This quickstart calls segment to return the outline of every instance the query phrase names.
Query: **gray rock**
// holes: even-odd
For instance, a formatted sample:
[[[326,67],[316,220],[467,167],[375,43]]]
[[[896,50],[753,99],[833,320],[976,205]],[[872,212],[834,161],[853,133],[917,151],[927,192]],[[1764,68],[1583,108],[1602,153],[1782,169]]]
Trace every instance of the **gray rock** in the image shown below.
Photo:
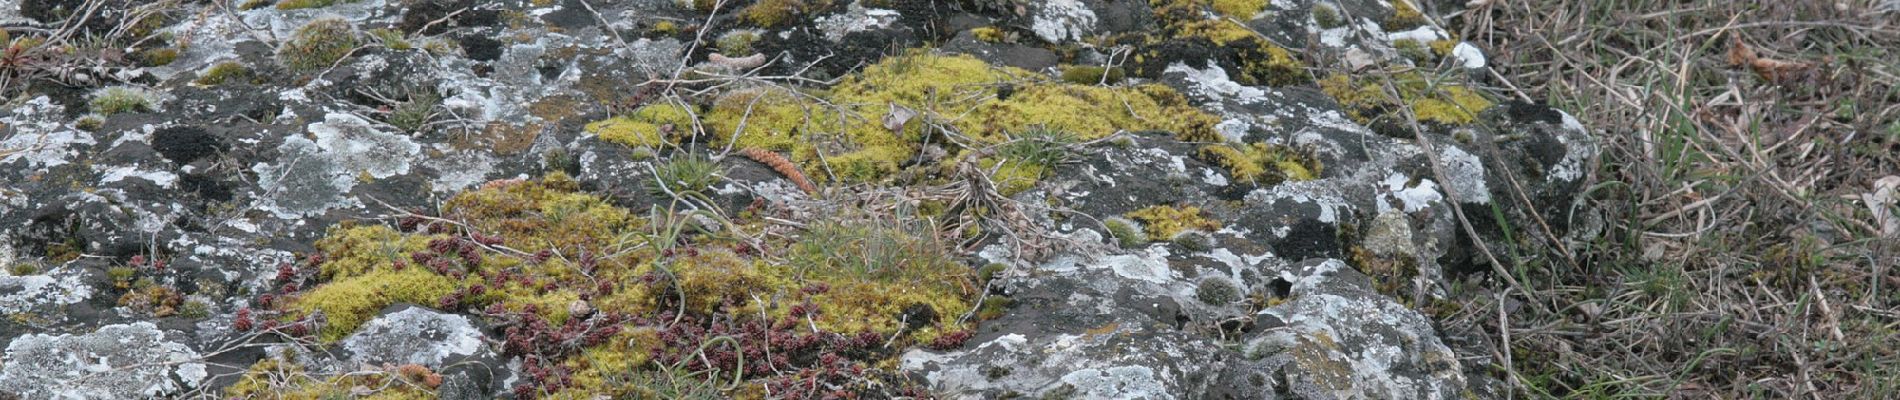
[[[207,378],[206,365],[200,362],[198,353],[183,344],[167,340],[166,334],[149,321],[129,324],[105,326],[92,333],[81,335],[61,335],[31,334],[15,338],[8,344],[0,374],[0,392],[12,392],[28,398],[101,399],[148,398],[178,393],[195,387]]]

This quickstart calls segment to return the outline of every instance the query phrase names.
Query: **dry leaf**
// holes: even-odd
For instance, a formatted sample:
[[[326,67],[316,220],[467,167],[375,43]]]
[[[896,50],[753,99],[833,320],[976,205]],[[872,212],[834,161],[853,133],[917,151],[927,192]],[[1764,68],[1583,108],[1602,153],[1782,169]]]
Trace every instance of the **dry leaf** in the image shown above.
[[[1871,212],[1873,218],[1880,229],[1881,237],[1892,238],[1900,237],[1900,215],[1896,215],[1893,211],[1896,206],[1896,200],[1900,200],[1900,176],[1889,175],[1875,181],[1873,191],[1861,194],[1861,199]]]
[[[907,122],[920,114],[915,110],[897,104],[893,102],[888,104],[890,111],[882,117],[882,122],[885,128],[895,133],[901,134],[903,128]]]
[[[1737,38],[1732,40],[1732,45],[1727,58],[1731,66],[1747,66],[1759,76],[1772,83],[1786,85],[1804,82],[1812,78],[1815,68],[1815,64],[1806,62],[1790,61],[1762,57],[1752,48]]]
[[[754,54],[750,56],[736,58],[730,57],[717,53],[708,54],[708,61],[715,64],[741,70],[754,68],[760,66],[765,62],[765,58],[764,54]]]

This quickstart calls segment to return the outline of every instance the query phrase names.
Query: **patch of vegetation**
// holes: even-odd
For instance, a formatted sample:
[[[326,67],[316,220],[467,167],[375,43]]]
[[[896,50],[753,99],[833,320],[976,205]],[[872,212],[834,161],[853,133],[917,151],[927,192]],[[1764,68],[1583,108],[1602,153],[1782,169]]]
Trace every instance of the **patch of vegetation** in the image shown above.
[[[1117,84],[1125,78],[1125,72],[1119,67],[1079,66],[1071,66],[1063,69],[1061,76],[1062,81],[1072,84],[1085,85],[1108,84]]]
[[[1003,43],[1009,39],[1007,32],[1000,28],[992,26],[972,28],[970,32],[974,38],[980,41],[991,43]]]
[[[433,90],[425,89],[410,90],[406,100],[396,104],[392,107],[386,117],[388,123],[404,132],[419,132],[431,122],[437,115],[441,99]]]
[[[91,113],[81,116],[75,120],[74,127],[78,129],[90,132],[95,132],[102,128],[106,118],[102,114]]]
[[[1022,132],[1035,127],[1074,133],[1081,140],[1093,140],[1119,131],[1166,130],[1186,138],[1218,137],[1211,128],[1219,120],[1189,105],[1184,97],[1162,85],[1146,84],[1133,87],[1104,87],[1041,82],[1035,73],[1013,68],[992,66],[974,58],[917,52],[886,58],[824,92],[799,92],[773,87],[728,92],[714,101],[704,120],[719,142],[736,141],[738,147],[787,151],[806,171],[830,171],[832,176],[813,176],[818,180],[836,178],[855,182],[874,181],[896,171],[901,163],[912,158],[932,125],[949,127],[986,145],[1008,141],[1010,132]],[[892,112],[892,104],[917,113],[898,126],[887,126],[881,117]],[[743,118],[745,131],[737,132]]]
[[[978,290],[971,269],[955,262],[927,225],[846,216],[810,226],[795,237],[772,237],[759,245],[735,235],[740,224],[709,212],[670,213],[659,208],[643,219],[598,197],[576,192],[579,184],[559,172],[539,181],[492,185],[453,197],[443,207],[443,218],[462,222],[454,225],[404,217],[395,227],[345,224],[332,229],[304,268],[284,265],[275,281],[283,294],[258,313],[263,322],[253,328],[290,335],[319,310],[328,322],[312,333],[325,342],[343,338],[383,308],[396,303],[424,304],[456,312],[476,312],[508,323],[502,354],[522,359],[525,377],[514,393],[520,398],[593,398],[684,392],[728,396],[741,392],[803,393],[798,384],[814,379],[832,386],[862,389],[867,375],[894,353],[883,346],[954,345],[970,337],[960,315],[974,308]],[[259,389],[334,388],[342,377],[313,377],[288,384],[241,383],[226,393],[258,393]],[[267,360],[252,370],[281,368]],[[769,352],[783,357],[738,359]],[[768,257],[760,248],[780,249]]]
[[[1269,4],[1269,0],[1210,0],[1211,8],[1221,15],[1234,18],[1243,21],[1251,20],[1254,16],[1265,10]]]
[[[199,78],[193,81],[197,84],[207,86],[215,86],[227,83],[249,81],[254,77],[249,68],[237,61],[226,61],[216,64],[201,72]]]
[[[1204,217],[1200,208],[1193,206],[1176,207],[1162,205],[1152,206],[1125,214],[1129,218],[1141,222],[1145,230],[1147,241],[1169,240],[1179,233],[1186,230],[1197,230],[1209,232],[1221,229],[1221,222]]]
[[[670,194],[703,193],[723,180],[723,174],[718,164],[704,157],[696,155],[684,155],[674,157],[655,166],[656,174],[648,186],[648,192],[658,198],[668,198]]]
[[[1219,306],[1231,304],[1244,298],[1245,292],[1231,280],[1223,277],[1209,277],[1200,281],[1195,292],[1196,299],[1208,305]]]
[[[107,115],[131,112],[149,112],[154,111],[159,95],[145,89],[127,86],[110,86],[93,92],[88,104],[92,112]]]
[[[281,45],[277,54],[279,60],[287,67],[294,71],[303,72],[319,70],[329,67],[350,54],[360,44],[355,27],[349,21],[336,17],[327,17],[314,20],[296,29],[288,40]]]
[[[1394,13],[1381,23],[1382,28],[1389,32],[1394,32],[1414,29],[1428,23],[1425,16],[1411,4],[1410,0],[1390,0]]]
[[[352,3],[361,0],[282,0],[276,4],[276,8],[282,10],[306,9],[327,7],[332,5],[346,3]]]
[[[1369,124],[1388,113],[1409,107],[1417,121],[1451,125],[1463,125],[1475,122],[1479,113],[1490,108],[1494,104],[1478,92],[1457,84],[1446,82],[1437,82],[1415,73],[1408,72],[1382,76],[1356,78],[1341,74],[1331,74],[1319,82],[1320,90],[1340,103],[1351,118],[1363,124]],[[1388,84],[1397,92],[1395,97],[1386,89]]]
[[[1242,144],[1223,144],[1209,145],[1202,147],[1199,154],[1200,158],[1225,169],[1233,179],[1239,182],[1270,187],[1286,181],[1303,181],[1317,179],[1321,166],[1315,158],[1286,147],[1264,143]]]
[[[178,58],[180,52],[177,48],[166,47],[162,48],[148,49],[136,53],[141,66],[150,67],[164,66],[170,64]]]
[[[1103,223],[1106,230],[1115,243],[1124,248],[1133,248],[1146,244],[1149,240],[1140,223],[1123,217],[1116,216],[1103,219]]]
[[[798,20],[810,13],[831,6],[831,0],[760,0],[739,11],[737,15],[741,20],[756,26],[767,28],[773,28],[780,27]]]
[[[1227,73],[1237,82],[1246,85],[1288,86],[1309,82],[1312,78],[1305,65],[1286,49],[1273,43],[1253,30],[1214,11],[1214,5],[1205,0],[1150,0],[1156,18],[1162,29],[1157,33],[1121,36],[1111,41],[1116,44],[1135,46],[1137,50],[1131,64],[1139,76],[1158,77],[1172,62],[1190,54],[1200,60],[1212,59],[1223,65],[1238,66]],[[1250,15],[1235,18],[1246,20]]]
[[[753,45],[759,38],[759,33],[747,30],[738,30],[724,34],[716,41],[716,45],[722,54],[734,57],[743,57],[754,53]]]
[[[604,140],[622,144],[632,147],[657,149],[676,143],[681,135],[692,130],[692,116],[685,107],[670,102],[643,106],[627,115],[590,123],[584,128],[588,132],[598,135]]]
[[[1331,29],[1343,26],[1344,22],[1337,8],[1331,4],[1320,3],[1312,5],[1311,14],[1317,26],[1323,29]]]

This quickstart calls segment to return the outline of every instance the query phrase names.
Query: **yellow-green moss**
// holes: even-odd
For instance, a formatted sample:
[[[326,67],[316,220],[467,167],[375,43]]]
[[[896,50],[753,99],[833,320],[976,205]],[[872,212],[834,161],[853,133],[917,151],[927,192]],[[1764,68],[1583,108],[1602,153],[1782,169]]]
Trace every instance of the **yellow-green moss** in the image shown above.
[[[1139,221],[1143,224],[1149,241],[1168,240],[1184,230],[1197,230],[1211,232],[1221,228],[1221,224],[1217,221],[1201,216],[1202,210],[1195,206],[1176,207],[1170,206],[1158,205],[1127,213],[1126,217]]]
[[[1012,196],[1032,188],[1047,172],[1047,168],[1040,165],[1014,161],[1002,162],[1001,167],[996,167],[997,161],[988,161],[982,164],[986,171],[994,170],[991,179],[1000,193],[1005,196]]]
[[[283,10],[319,8],[341,3],[353,2],[357,0],[284,0],[276,4],[276,8]]]
[[[742,57],[753,53],[753,44],[758,40],[759,35],[752,31],[740,30],[742,31],[733,31],[721,36],[716,42],[717,48],[725,55],[736,57]]]
[[[1395,12],[1382,23],[1382,27],[1388,31],[1400,31],[1412,29],[1427,23],[1424,15],[1418,10],[1411,5],[1409,0],[1390,0]]]
[[[395,271],[381,269],[361,275],[331,281],[307,292],[296,298],[291,309],[293,319],[321,310],[327,319],[318,336],[325,341],[339,340],[349,335],[387,306],[404,303],[434,305],[440,298],[457,290],[457,282],[425,268],[418,267]]]
[[[379,225],[349,226],[339,225],[328,230],[325,237],[314,244],[327,258],[320,268],[320,278],[331,279],[358,276],[380,269],[387,269],[394,261],[407,259],[409,253],[423,249],[432,237],[426,236],[403,235],[391,228]]]
[[[985,145],[1008,139],[1006,134],[1037,126],[1074,133],[1085,140],[1103,137],[1118,131],[1163,130],[1175,132],[1186,141],[1211,138],[1218,119],[1187,104],[1186,99],[1165,86],[1154,84],[1131,87],[1105,87],[1055,83],[1038,80],[1039,74],[1015,68],[992,66],[969,56],[914,53],[884,59],[847,78],[831,90],[796,92],[781,88],[758,88],[730,92],[715,100],[704,121],[721,142],[729,141],[743,117],[746,130],[738,135],[736,145],[791,152],[793,159],[818,180],[828,179],[823,170],[849,181],[873,181],[887,175],[915,155],[917,143],[926,135],[924,120],[945,124]],[[897,130],[888,129],[881,120],[894,104],[920,112]]]
[[[1290,51],[1277,45],[1239,22],[1224,18],[1204,19],[1200,11],[1206,7],[1197,1],[1167,0],[1150,0],[1158,6],[1155,12],[1164,25],[1163,34],[1147,36],[1147,43],[1151,45],[1167,40],[1204,39],[1216,46],[1236,50],[1235,57],[1241,62],[1237,71],[1233,71],[1235,80],[1241,84],[1281,86],[1302,84],[1312,80],[1304,64],[1294,57]],[[1137,56],[1143,59],[1148,57],[1167,58],[1167,54],[1154,53]]]
[[[242,64],[234,61],[225,61],[217,64],[203,71],[195,82],[200,85],[211,86],[221,85],[230,82],[248,80],[251,76],[250,70]]]
[[[1392,44],[1402,57],[1418,62],[1430,61],[1433,57],[1433,53],[1425,45],[1414,39],[1401,39],[1392,42]]]
[[[1126,76],[1122,68],[1116,67],[1086,66],[1070,66],[1063,69],[1061,77],[1064,82],[1081,85],[1112,84],[1118,83]]]
[[[1252,19],[1253,16],[1264,10],[1268,5],[1268,0],[1211,0],[1211,7],[1217,12],[1225,16],[1235,18],[1244,21]]]
[[[1475,121],[1477,114],[1494,105],[1481,94],[1466,87],[1446,82],[1433,82],[1415,73],[1408,72],[1359,80],[1340,74],[1330,75],[1319,82],[1320,90],[1341,104],[1349,117],[1365,125],[1386,113],[1398,110],[1402,104],[1410,107],[1418,121],[1455,125],[1467,124]],[[1390,82],[1398,97],[1394,99],[1385,88],[1385,82]]]
[[[794,21],[813,10],[821,9],[829,5],[830,0],[760,0],[738,12],[739,19],[757,26],[764,27],[778,27]]]
[[[973,37],[981,41],[993,43],[999,43],[1004,42],[1007,38],[1006,32],[999,28],[986,26],[974,28],[970,31]]]
[[[1459,42],[1458,40],[1450,39],[1442,39],[1429,42],[1428,45],[1432,53],[1441,57],[1449,56]]]
[[[1302,181],[1316,179],[1319,171],[1318,163],[1291,150],[1284,147],[1265,143],[1255,143],[1247,145],[1236,145],[1224,144],[1204,146],[1199,153],[1202,159],[1225,168],[1236,181],[1262,185],[1271,185],[1286,181]]]
[[[687,132],[691,130],[692,116],[685,107],[671,103],[663,103],[640,107],[630,114],[591,123],[585,126],[586,131],[600,136],[604,140],[634,147],[660,148],[666,145],[676,143],[678,134],[669,134],[663,131],[664,126],[671,125],[672,132]]]
[[[295,362],[279,357],[267,357],[255,363],[230,386],[224,388],[224,398],[291,400],[321,400],[345,398],[371,400],[418,400],[433,399],[437,397],[434,388],[428,387],[422,382],[409,381],[392,371],[365,370],[325,377],[314,374]]]
[[[176,60],[181,52],[176,48],[168,47],[144,50],[140,52],[138,57],[142,66],[150,67],[163,66],[171,63]]]

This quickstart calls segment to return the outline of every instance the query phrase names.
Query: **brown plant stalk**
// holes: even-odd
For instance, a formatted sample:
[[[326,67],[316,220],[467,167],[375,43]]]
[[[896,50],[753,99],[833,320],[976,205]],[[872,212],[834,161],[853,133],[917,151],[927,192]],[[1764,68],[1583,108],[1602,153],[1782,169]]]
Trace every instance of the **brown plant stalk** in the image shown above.
[[[811,195],[818,195],[818,190],[798,168],[795,164],[785,157],[775,152],[757,148],[747,148],[739,151],[740,155],[763,164],[790,180],[802,190]]]

